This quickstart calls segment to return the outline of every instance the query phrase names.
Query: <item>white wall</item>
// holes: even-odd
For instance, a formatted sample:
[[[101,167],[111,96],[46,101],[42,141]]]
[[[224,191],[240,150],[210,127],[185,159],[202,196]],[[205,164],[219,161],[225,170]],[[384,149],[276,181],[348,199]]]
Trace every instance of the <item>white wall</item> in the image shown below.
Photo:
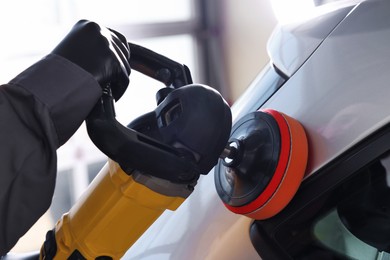
[[[231,92],[232,101],[236,100],[252,81],[268,61],[268,56],[266,50],[266,45],[268,38],[276,24],[276,20],[272,11],[270,0],[225,0],[224,4],[223,17],[224,29],[222,32],[225,60],[227,61],[226,68],[226,75],[231,87]]]

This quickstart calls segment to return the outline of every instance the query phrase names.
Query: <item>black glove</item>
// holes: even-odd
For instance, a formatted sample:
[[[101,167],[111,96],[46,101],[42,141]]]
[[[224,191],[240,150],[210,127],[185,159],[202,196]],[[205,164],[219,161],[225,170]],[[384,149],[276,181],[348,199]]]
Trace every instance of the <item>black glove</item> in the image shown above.
[[[63,57],[84,69],[94,77],[102,87],[102,88],[110,84],[113,96],[117,100],[123,95],[129,83],[130,67],[129,63],[130,55],[130,50],[126,38],[121,34],[113,30],[102,27],[92,21],[81,20],[74,26],[70,32],[52,52],[52,53]]]

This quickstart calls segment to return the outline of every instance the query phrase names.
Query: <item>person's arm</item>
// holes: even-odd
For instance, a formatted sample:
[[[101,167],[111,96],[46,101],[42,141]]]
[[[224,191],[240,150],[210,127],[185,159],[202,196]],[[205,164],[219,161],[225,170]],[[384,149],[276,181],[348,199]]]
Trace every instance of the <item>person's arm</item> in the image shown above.
[[[129,55],[128,46],[123,45],[119,49],[118,44],[128,43],[121,34],[119,40],[116,36],[120,34],[103,35],[105,29],[92,22],[80,21],[56,48],[52,53],[20,74],[8,84],[0,86],[0,256],[5,254],[15,245],[18,240],[47,210],[50,206],[55,185],[57,164],[56,149],[66,142],[75,132],[89,113],[101,95],[103,85],[113,82],[113,93],[117,95],[117,99],[121,96],[127,87],[130,68],[128,63]]]
[[[0,223],[0,255],[7,253],[15,244],[18,240],[50,206],[55,184],[57,163],[56,156],[56,149],[62,144],[75,132],[89,112],[101,94],[101,88],[95,79],[88,73],[66,60],[56,55],[51,55],[29,68],[14,79],[8,84],[0,87]]]

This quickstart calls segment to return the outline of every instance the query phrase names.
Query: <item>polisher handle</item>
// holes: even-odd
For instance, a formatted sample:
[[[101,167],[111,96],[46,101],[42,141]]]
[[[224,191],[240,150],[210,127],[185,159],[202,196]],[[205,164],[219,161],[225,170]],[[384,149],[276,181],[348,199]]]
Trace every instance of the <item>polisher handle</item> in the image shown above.
[[[128,43],[130,48],[131,54],[130,64],[131,68],[139,72],[165,84],[168,87],[178,88],[193,83],[192,80],[190,71],[186,65],[178,63],[164,56],[141,46],[137,45],[133,43]]]

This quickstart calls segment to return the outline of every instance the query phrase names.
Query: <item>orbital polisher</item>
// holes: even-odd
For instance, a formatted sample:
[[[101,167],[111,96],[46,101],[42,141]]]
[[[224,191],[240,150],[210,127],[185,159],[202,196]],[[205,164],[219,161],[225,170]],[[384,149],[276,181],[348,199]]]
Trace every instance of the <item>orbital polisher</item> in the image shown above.
[[[54,228],[47,233],[46,240],[41,248],[40,259],[120,259],[126,252],[166,209],[176,210],[192,192],[200,176],[209,172],[215,165],[215,183],[218,193],[226,207],[234,213],[242,214],[255,219],[263,219],[271,217],[283,209],[295,194],[303,177],[307,159],[307,139],[303,128],[297,121],[282,113],[270,109],[254,112],[245,116],[232,126],[231,112],[227,103],[218,92],[207,86],[192,83],[190,72],[187,67],[143,47],[129,43],[132,55],[130,62],[131,68],[167,85],[156,94],[157,105],[156,109],[137,118],[126,127],[115,120],[114,101],[109,87],[106,88],[101,99],[96,105],[86,121],[88,133],[93,143],[110,159],[73,207],[59,219]]]

